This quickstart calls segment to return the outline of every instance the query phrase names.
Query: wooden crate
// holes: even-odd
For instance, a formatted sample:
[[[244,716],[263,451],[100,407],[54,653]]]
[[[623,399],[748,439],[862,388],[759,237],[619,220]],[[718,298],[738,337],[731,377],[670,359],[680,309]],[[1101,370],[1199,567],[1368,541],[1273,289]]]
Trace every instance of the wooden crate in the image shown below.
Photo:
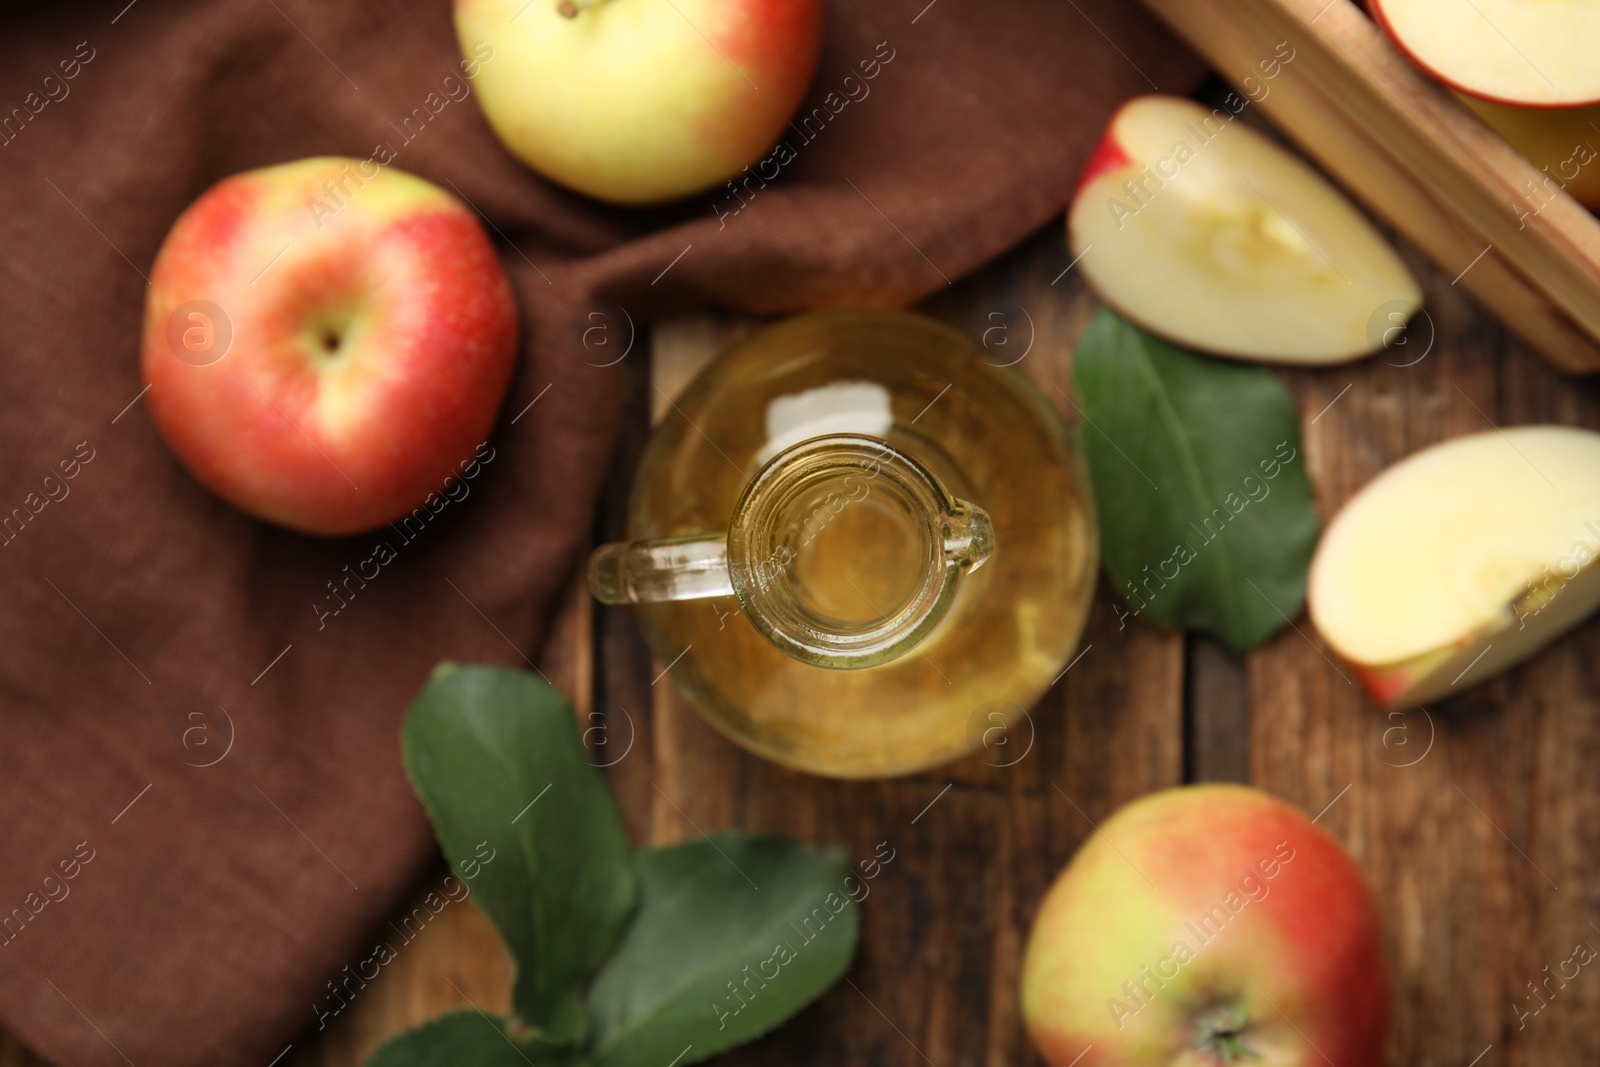
[[[1242,92],[1249,76],[1260,110],[1366,206],[1401,232],[1489,311],[1560,369],[1578,374],[1600,371],[1600,221],[1561,191],[1542,210],[1531,192],[1545,175],[1475,117],[1451,93],[1418,70],[1352,0],[1142,0]],[[1295,56],[1267,81],[1260,67],[1284,41]]]

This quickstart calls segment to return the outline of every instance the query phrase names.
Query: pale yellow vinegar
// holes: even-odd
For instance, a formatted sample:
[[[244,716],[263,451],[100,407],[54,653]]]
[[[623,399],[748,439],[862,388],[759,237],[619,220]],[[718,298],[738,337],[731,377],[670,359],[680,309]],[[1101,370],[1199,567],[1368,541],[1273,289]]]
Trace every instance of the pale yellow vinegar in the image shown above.
[[[1043,398],[1013,370],[988,365],[965,335],[921,317],[885,312],[835,312],[794,319],[756,336],[723,356],[680,397],[647,447],[633,495],[629,538],[657,538],[723,530],[768,441],[765,414],[770,401],[838,382],[877,382],[888,394],[893,424],[876,434],[926,464],[954,495],[987,509],[995,525],[993,557],[965,579],[957,600],[940,626],[917,649],[885,664],[858,670],[832,670],[799,663],[775,648],[748,623],[734,597],[641,606],[637,610],[647,638],[671,677],[717,728],[757,753],[793,767],[842,778],[904,774],[948,761],[982,746],[994,709],[1030,708],[1075,653],[1086,617],[1098,556],[1086,487],[1065,427]],[[873,619],[905,599],[917,581],[923,547],[916,525],[870,487],[794,541],[795,556],[785,564],[795,588],[815,608],[847,625]]]
[[[797,593],[815,610],[848,623],[864,623],[889,613],[904,603],[916,587],[921,571],[922,539],[909,519],[871,494],[845,505],[838,515],[814,532],[803,533],[797,540],[796,556],[789,568]]]

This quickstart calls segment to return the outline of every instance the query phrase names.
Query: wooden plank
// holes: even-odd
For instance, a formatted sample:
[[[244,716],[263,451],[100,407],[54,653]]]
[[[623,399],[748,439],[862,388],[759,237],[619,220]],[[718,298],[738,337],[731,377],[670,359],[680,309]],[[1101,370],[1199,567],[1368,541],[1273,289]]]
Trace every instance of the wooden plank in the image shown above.
[[[1216,781],[1248,782],[1250,778],[1250,729],[1247,675],[1245,664],[1217,640],[1200,635],[1191,635],[1187,641],[1185,740],[1185,780],[1197,782]]]
[[[614,770],[626,760],[648,760],[656,745],[655,717],[651,711],[652,681],[659,673],[630,610],[619,606],[596,606],[596,706],[605,728],[604,762],[633,843],[650,841],[649,813],[654,804],[654,789],[648,777]],[[649,338],[636,347],[640,355],[626,363],[621,434],[601,502],[598,539],[603,542],[625,539],[629,498],[639,461],[650,432],[654,407],[661,402],[652,382]]]
[[[1563,192],[1536,215],[1524,189],[1544,176],[1450,95],[1418,72],[1350,0],[1143,0],[1235,84],[1252,75],[1260,109],[1327,170],[1433,259],[1448,277],[1455,277],[1500,319],[1564,371],[1594,372],[1600,365],[1600,223]],[[1259,65],[1285,40],[1296,52],[1275,78],[1264,81]]]
[[[1600,950],[1600,931],[1590,925],[1600,908],[1600,800],[1593,769],[1600,758],[1600,624],[1593,620],[1512,674],[1419,712],[1387,715],[1377,710],[1302,618],[1248,660],[1252,781],[1314,813],[1333,803],[1319,823],[1349,846],[1368,872],[1383,911],[1394,990],[1394,1021],[1389,1062],[1431,1067],[1463,1067],[1492,1046],[1484,1064],[1588,1064],[1600,1060],[1600,1036],[1591,1025],[1600,1009],[1600,978],[1584,971],[1535,1016],[1520,1018],[1512,1005],[1540,1006],[1524,983],[1541,982],[1583,941]],[[1376,359],[1345,368],[1289,373],[1305,415],[1308,459],[1324,511],[1330,513],[1384,466],[1434,441],[1499,425],[1548,420],[1600,429],[1600,398],[1553,373],[1525,348],[1488,329],[1446,277],[1432,273],[1424,279],[1439,336],[1426,359],[1405,368]]]

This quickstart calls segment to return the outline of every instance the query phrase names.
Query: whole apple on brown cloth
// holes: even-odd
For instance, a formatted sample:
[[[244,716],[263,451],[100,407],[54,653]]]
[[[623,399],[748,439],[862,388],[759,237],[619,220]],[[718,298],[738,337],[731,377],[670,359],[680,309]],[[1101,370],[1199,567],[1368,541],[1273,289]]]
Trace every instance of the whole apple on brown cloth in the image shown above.
[[[225,177],[185,210],[163,243],[150,272],[141,359],[149,416],[172,450],[200,483],[251,515],[302,532],[336,537],[380,530],[387,524],[430,520],[429,497],[458,495],[497,419],[516,362],[518,313],[500,258],[477,214],[450,192],[394,167],[341,157],[314,157]]]
[[[262,1066],[315,1024],[312,1007],[433,855],[430,829],[401,772],[397,724],[438,659],[513,661],[532,651],[587,539],[616,424],[622,372],[613,364],[629,330],[666,311],[718,304],[771,313],[842,304],[903,305],[944,287],[1061,213],[1091,146],[1117,103],[1139,91],[1187,91],[1200,67],[1136,8],[1119,0],[830,3],[822,63],[791,137],[734,189],[644,213],[607,207],[553,187],[521,166],[494,140],[473,98],[472,64],[500,61],[459,49],[445,3],[139,0],[132,5],[9,5],[0,45],[0,358],[3,362],[0,486],[0,857],[0,1025],[62,1065]],[[140,320],[154,252],[182,209],[227,174],[319,154],[379,159],[448,189],[486,217],[524,315],[523,353],[499,422],[471,477],[441,488],[424,522],[359,538],[324,540],[277,529],[237,511],[198,485],[161,441],[139,394]]]

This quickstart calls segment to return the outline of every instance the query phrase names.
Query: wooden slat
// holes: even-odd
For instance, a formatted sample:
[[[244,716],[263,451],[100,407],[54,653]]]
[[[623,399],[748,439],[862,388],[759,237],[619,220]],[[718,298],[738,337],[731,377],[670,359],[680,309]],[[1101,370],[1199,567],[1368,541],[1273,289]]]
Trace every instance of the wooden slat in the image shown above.
[[[1188,637],[1185,757],[1186,780],[1199,782],[1218,781],[1248,782],[1250,778],[1250,728],[1246,670],[1244,664],[1219,641],[1199,634]]]
[[[1329,172],[1431,257],[1447,277],[1454,277],[1500,319],[1563,370],[1600,372],[1600,222],[1564,194],[1524,221],[1518,216],[1530,208],[1524,189],[1544,176],[1446,92],[1419,73],[1350,0],[1143,0],[1232,82],[1252,75],[1257,92],[1268,90],[1257,106]],[[1266,81],[1257,64],[1271,59],[1279,42],[1288,42],[1296,57]]]
[[[652,682],[659,674],[630,609],[616,606],[596,606],[596,706],[606,730],[605,763],[632,841],[637,844],[651,840],[650,814],[655,802],[655,790],[648,776],[630,773],[637,761],[649,762],[657,746],[656,719],[651,710]],[[629,498],[642,453],[652,429],[655,406],[665,404],[652,381],[651,343],[637,345],[638,356],[625,364],[622,429],[601,502],[598,529],[602,543],[626,538]]]

